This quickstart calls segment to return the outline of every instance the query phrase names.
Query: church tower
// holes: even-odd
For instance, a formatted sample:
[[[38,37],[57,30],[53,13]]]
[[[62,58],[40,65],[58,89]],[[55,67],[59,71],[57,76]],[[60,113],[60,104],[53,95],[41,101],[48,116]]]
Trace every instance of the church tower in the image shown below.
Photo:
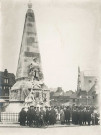
[[[10,104],[8,108],[10,108],[13,106],[11,105],[17,103],[15,104],[22,106],[26,104],[31,105],[38,106],[36,105],[45,106],[49,106],[50,104],[50,99],[49,101],[50,96],[48,88],[46,86],[43,81],[43,75],[41,65],[41,61],[39,49],[37,35],[35,20],[35,16],[33,11],[32,9],[32,5],[30,2],[28,5],[28,9],[25,18],[25,20],[23,32],[21,46],[19,56],[18,65],[16,75],[16,82],[13,86],[10,91]],[[18,110],[20,111],[19,108]],[[21,107],[20,108],[21,110]]]

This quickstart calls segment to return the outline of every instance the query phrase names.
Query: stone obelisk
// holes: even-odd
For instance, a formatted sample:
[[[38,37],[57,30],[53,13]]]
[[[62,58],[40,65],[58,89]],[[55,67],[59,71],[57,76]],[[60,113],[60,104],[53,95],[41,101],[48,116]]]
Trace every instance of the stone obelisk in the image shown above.
[[[35,21],[35,17],[34,13],[32,9],[32,5],[30,2],[28,5],[28,9],[25,17],[25,21],[22,38],[21,46],[19,56],[18,65],[16,75],[16,82],[10,91],[10,103],[6,110],[11,111],[9,110],[14,108],[14,106],[18,109],[18,113],[22,107],[25,103],[29,103],[35,105],[45,105],[49,106],[49,91],[43,82],[43,75],[41,67],[41,62],[39,49],[38,44],[37,34]]]

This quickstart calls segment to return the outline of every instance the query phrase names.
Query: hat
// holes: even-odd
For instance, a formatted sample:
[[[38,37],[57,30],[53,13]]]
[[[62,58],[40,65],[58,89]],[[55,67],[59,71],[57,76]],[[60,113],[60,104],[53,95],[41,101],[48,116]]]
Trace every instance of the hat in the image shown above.
[[[32,104],[30,107],[34,107]]]

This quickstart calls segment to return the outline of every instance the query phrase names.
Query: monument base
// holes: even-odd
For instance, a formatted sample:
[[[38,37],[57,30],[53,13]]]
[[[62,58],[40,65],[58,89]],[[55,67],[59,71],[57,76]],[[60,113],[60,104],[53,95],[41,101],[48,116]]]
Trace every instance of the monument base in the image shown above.
[[[5,108],[5,112],[10,113],[19,113],[24,106],[24,103],[22,102],[10,102],[8,106]]]
[[[6,107],[4,112],[1,112],[1,122],[6,123],[18,123],[19,121],[19,113],[24,106],[24,103],[19,101],[20,102],[10,102],[8,106]]]

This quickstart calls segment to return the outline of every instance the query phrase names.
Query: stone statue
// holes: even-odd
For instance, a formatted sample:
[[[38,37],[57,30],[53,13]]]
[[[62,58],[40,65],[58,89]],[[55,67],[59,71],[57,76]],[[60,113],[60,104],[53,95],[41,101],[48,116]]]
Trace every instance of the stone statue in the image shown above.
[[[36,57],[34,59],[33,57],[33,61],[29,66],[29,76],[31,79],[32,80],[37,80],[38,81],[42,79],[43,77],[43,75],[41,71],[40,65]]]

